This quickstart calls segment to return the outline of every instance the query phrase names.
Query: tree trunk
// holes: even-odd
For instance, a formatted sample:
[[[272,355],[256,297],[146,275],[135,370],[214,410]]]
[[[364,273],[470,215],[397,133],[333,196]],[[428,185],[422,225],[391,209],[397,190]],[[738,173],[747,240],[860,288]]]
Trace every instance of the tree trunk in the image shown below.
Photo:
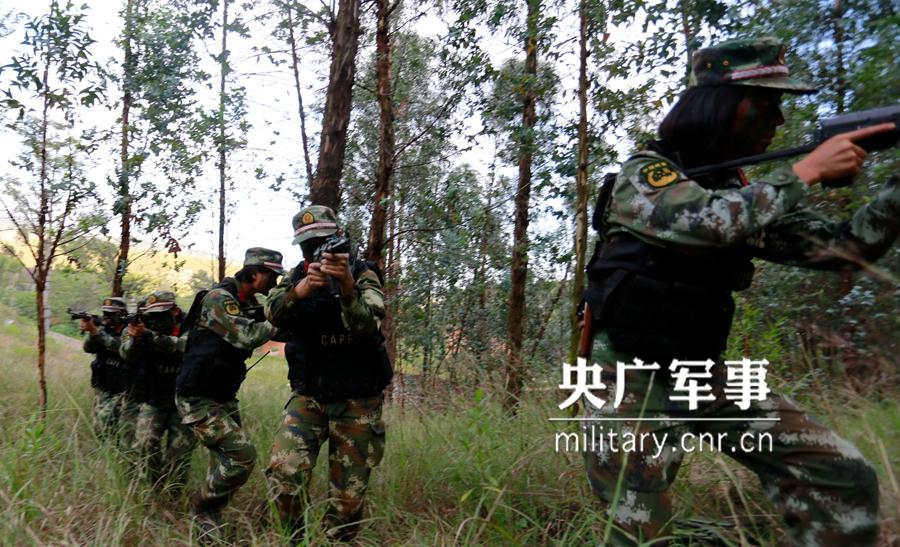
[[[46,310],[45,287],[46,278],[43,273],[38,273],[38,279],[35,280],[36,292],[37,323],[38,335],[38,378],[39,386],[38,399],[41,421],[46,421],[47,403],[47,389],[45,373],[46,359],[46,339],[47,323]],[[40,272],[40,268],[36,267],[35,270]]]
[[[696,33],[690,22],[689,11],[689,5],[690,0],[682,0],[679,4],[682,26],[682,31],[685,41],[686,68],[685,79],[686,83],[690,77],[692,61],[692,45],[693,39]]]
[[[425,326],[426,339],[425,346],[423,350],[422,371],[422,377],[423,381],[427,378],[431,367],[431,360],[433,345],[433,341],[431,332],[432,324],[432,298],[434,281],[434,275],[429,275],[426,287],[425,304]],[[429,241],[426,256],[433,256],[434,248],[432,237]]]
[[[333,46],[322,128],[317,169],[310,192],[310,203],[328,206],[337,212],[339,207],[340,197],[340,182],[343,166],[348,128],[352,104],[352,90],[355,72],[355,61],[360,30],[360,0],[340,0],[337,17],[331,30]]]
[[[131,78],[136,70],[137,59],[132,47],[135,30],[134,0],[127,0],[123,39],[124,58],[122,79],[123,83],[123,90],[121,124],[120,159],[120,170],[118,179],[118,202],[120,218],[120,241],[112,285],[112,296],[120,297],[124,295],[123,283],[124,277],[127,272],[131,238],[131,221],[132,209],[130,189],[132,162],[129,154],[130,140],[130,111],[133,101]]]
[[[522,349],[523,343],[523,327],[525,311],[525,292],[527,276],[528,233],[528,214],[531,186],[531,178],[534,137],[534,127],[536,123],[536,110],[534,88],[537,75],[537,48],[538,16],[540,9],[540,0],[528,0],[527,9],[527,29],[525,41],[526,62],[525,67],[525,85],[523,85],[523,127],[519,155],[519,178],[515,202],[514,242],[511,272],[511,286],[509,306],[508,341],[508,358],[505,387],[506,395],[504,407],[507,412],[515,413],[521,394],[524,381],[524,373]]]
[[[397,231],[397,224],[396,220],[397,208],[393,203],[389,226],[390,232],[390,243],[388,249],[388,259],[384,270],[385,280],[385,285],[384,289],[386,313],[382,326],[382,332],[385,338],[385,344],[391,362],[396,364],[397,351],[395,322],[397,285],[399,281],[399,260],[400,254],[399,241],[395,239]]]
[[[484,210],[484,215],[479,242],[479,262],[473,272],[473,282],[478,294],[478,309],[475,328],[472,335],[474,340],[477,353],[477,361],[479,366],[483,366],[483,358],[489,348],[486,325],[487,291],[488,239],[489,235],[492,231],[491,215],[496,172],[494,163],[492,161],[487,191],[486,204]]]
[[[390,198],[390,180],[394,167],[395,142],[393,125],[394,121],[391,87],[391,68],[390,15],[392,10],[389,0],[377,0],[376,59],[377,89],[377,97],[380,113],[379,159],[376,170],[374,203],[366,254],[366,258],[377,263],[384,270],[383,250],[385,242],[386,208],[387,202]]]
[[[840,0],[835,0],[832,17],[833,37],[836,49],[835,66],[835,82],[834,86],[837,114],[843,113],[846,108],[848,89],[846,74],[843,17],[844,8]],[[856,333],[855,321],[846,320],[842,331],[844,342],[841,349],[841,358],[847,370],[851,371],[859,366],[859,355],[854,340]],[[854,282],[853,271],[840,271],[839,278],[838,300],[848,295],[852,289]],[[844,309],[843,315],[849,319],[855,311],[849,307]]]
[[[48,188],[48,134],[50,101],[49,96],[49,71],[51,51],[48,43],[46,54],[46,62],[43,73],[43,107],[41,123],[40,178],[40,198],[39,213],[37,225],[38,239],[38,249],[35,255],[36,261],[33,278],[35,283],[36,297],[38,340],[38,378],[39,386],[38,401],[41,421],[46,422],[47,402],[47,391],[45,374],[46,354],[46,335],[47,319],[45,311],[46,303],[44,292],[46,288],[46,282],[50,269],[48,262],[50,254],[47,250],[48,229],[50,222],[50,188]]]
[[[308,184],[311,189],[313,182],[313,176],[308,146],[308,141],[305,122],[305,112],[302,97],[302,91],[299,76],[299,60],[297,51],[292,13],[292,4],[286,3],[287,16],[289,36],[289,43],[291,50],[292,66],[295,85],[298,101],[298,108],[300,120],[302,145]]]
[[[579,6],[580,28],[579,100],[578,149],[576,180],[576,225],[574,245],[576,258],[572,296],[572,306],[569,311],[570,323],[570,337],[567,363],[575,363],[580,337],[577,313],[577,309],[580,304],[585,281],[585,265],[588,231],[588,169],[587,116],[587,60],[588,62],[586,0],[581,0]]]
[[[838,114],[844,113],[846,106],[846,100],[847,92],[846,69],[844,55],[844,33],[842,17],[843,15],[843,8],[840,0],[835,0],[832,21],[834,35],[833,37],[836,49],[835,68],[836,80],[835,78],[836,109]]]
[[[224,242],[225,238],[226,190],[226,128],[225,119],[226,97],[226,78],[229,71],[227,58],[228,10],[229,0],[223,0],[222,32],[220,59],[220,85],[218,123],[219,132],[218,136],[219,160],[218,164],[219,172],[219,215],[218,248],[218,278],[220,282],[225,276],[225,249]]]
[[[392,212],[390,218],[390,239],[388,260],[385,272],[386,285],[384,292],[385,296],[386,314],[382,327],[387,352],[395,370],[395,377],[389,389],[389,395],[392,401],[397,402],[403,407],[405,401],[403,372],[397,345],[395,317],[399,306],[398,296],[401,271],[401,239],[398,232],[401,228],[399,216],[402,212],[404,201],[404,196],[401,192],[399,203],[391,203]]]
[[[488,235],[491,230],[490,216],[491,212],[495,178],[495,166],[492,162],[490,178],[488,184],[486,205],[484,211],[485,217],[483,223],[479,246],[480,262],[474,276],[475,284],[479,291],[479,310],[482,317],[487,304],[487,288],[486,277],[488,257]]]

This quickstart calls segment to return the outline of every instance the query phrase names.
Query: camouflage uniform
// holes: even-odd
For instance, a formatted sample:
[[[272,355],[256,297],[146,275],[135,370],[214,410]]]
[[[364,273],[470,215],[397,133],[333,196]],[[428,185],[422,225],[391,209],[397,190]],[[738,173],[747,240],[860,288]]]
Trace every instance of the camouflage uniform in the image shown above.
[[[684,401],[670,401],[675,384],[667,369],[672,359],[719,359],[734,309],[730,292],[749,286],[749,277],[738,283],[720,278],[749,266],[752,275],[751,257],[818,269],[858,268],[859,259],[873,260],[885,253],[900,232],[900,184],[893,180],[869,203],[858,210],[848,222],[833,222],[802,205],[807,186],[787,168],[744,186],[738,175],[688,180],[678,164],[656,150],[637,153],[623,165],[602,220],[606,244],[600,244],[588,269],[591,282],[585,296],[593,314],[594,335],[589,360],[602,366],[609,393],[615,392],[616,362],[631,363],[635,357],[660,364],[659,372],[626,371],[623,404],[598,409],[583,397],[587,417],[634,417],[661,418],[665,421],[584,422],[584,430],[596,451],[584,453],[591,488],[615,510],[614,544],[628,545],[667,534],[673,514],[668,491],[684,455],[676,441],[684,432],[723,434],[724,452],[757,473],[767,496],[784,516],[790,542],[800,545],[870,545],[878,532],[878,491],[876,474],[856,448],[797,408],[788,398],[772,394],[743,411],[723,396],[725,366],[712,366],[712,398],[690,412]],[[695,54],[693,84],[740,83],[730,79],[744,75],[740,85],[758,85],[791,91],[805,91],[810,88],[787,77],[783,49],[775,39],[730,41]],[[625,455],[599,440],[611,430],[667,434],[670,441],[658,458],[655,446]],[[747,432],[770,433],[774,441],[772,452],[744,452],[736,443]],[[686,416],[738,420],[726,422],[686,422],[678,418]],[[617,500],[614,493],[621,472],[623,483]],[[762,417],[781,421],[752,421]],[[684,269],[692,275],[678,277]]]
[[[92,407],[92,425],[97,436],[103,439],[114,438],[118,428],[119,414],[122,398],[122,394],[111,394],[100,389],[94,388],[94,399]]]
[[[356,533],[371,472],[381,461],[385,444],[385,428],[382,418],[383,390],[392,377],[380,333],[380,320],[384,315],[383,295],[378,277],[363,261],[351,260],[351,269],[356,281],[354,294],[348,298],[328,294],[326,287],[302,300],[297,299],[294,288],[306,274],[303,262],[271,292],[266,304],[266,315],[273,324],[290,332],[285,350],[293,394],[286,404],[283,419],[275,438],[266,472],[272,497],[284,526],[291,533],[302,533],[304,511],[309,502],[308,490],[313,468],[323,442],[329,441],[330,502],[325,518],[327,534],[347,540]],[[297,244],[336,234],[337,226],[333,212],[324,206],[311,206],[298,213],[293,220]]]
[[[140,311],[149,316],[148,333],[139,339],[132,338],[126,330],[123,334],[120,353],[124,358],[135,363],[144,389],[138,412],[133,449],[140,462],[138,467],[139,473],[144,479],[155,485],[166,479],[177,494],[186,484],[192,451],[198,443],[189,428],[183,424],[175,406],[174,395],[175,379],[180,369],[186,337],[179,337],[180,326],[170,312],[175,306],[175,294],[170,291],[156,291],[147,297]]]
[[[135,396],[135,377],[132,375],[128,389],[121,394],[119,405],[119,429],[120,445],[127,453],[132,454],[134,448],[137,424],[141,404]]]
[[[236,393],[246,373],[244,361],[251,355],[253,349],[263,344],[275,335],[276,330],[270,323],[263,321],[251,309],[260,309],[255,295],[243,293],[239,281],[226,277],[221,283],[204,294],[199,294],[189,315],[188,323],[199,305],[196,323],[189,335],[184,364],[177,383],[176,403],[184,424],[190,427],[196,437],[210,452],[209,464],[205,482],[199,493],[194,496],[194,515],[218,522],[220,512],[240,486],[246,482],[254,466],[256,453],[249,436],[242,428]],[[281,274],[281,253],[263,248],[250,248],[246,254],[244,266],[260,265]]]
[[[104,439],[118,437],[124,392],[128,387],[128,367],[119,357],[121,323],[97,325],[96,333],[90,334],[85,338],[83,348],[85,352],[97,355],[91,365],[91,383],[95,393],[92,409],[92,420],[94,429],[99,437]],[[128,310],[125,302],[120,298],[111,297],[104,300],[101,308],[106,321],[125,314]]]

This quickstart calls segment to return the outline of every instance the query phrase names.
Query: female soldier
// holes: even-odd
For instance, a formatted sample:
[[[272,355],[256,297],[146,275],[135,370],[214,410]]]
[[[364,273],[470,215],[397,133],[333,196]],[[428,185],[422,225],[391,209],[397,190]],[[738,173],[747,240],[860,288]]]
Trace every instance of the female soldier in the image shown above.
[[[895,128],[890,123],[836,136],[790,167],[749,183],[739,169],[690,180],[684,170],[763,152],[772,141],[777,126],[785,122],[778,107],[782,93],[809,93],[815,89],[791,78],[784,62],[785,48],[774,38],[731,40],[693,54],[691,84],[660,125],[658,140],[623,164],[606,207],[594,217],[604,239],[588,266],[589,286],[585,297],[592,316],[591,360],[602,365],[605,378],[616,378],[616,363],[624,371],[624,386],[610,385],[610,393],[619,390],[621,405],[599,404],[585,396],[585,431],[594,441],[585,457],[591,488],[608,503],[616,524],[611,537],[614,544],[630,544],[664,535],[673,515],[668,491],[683,457],[682,436],[710,432],[724,451],[757,474],[768,497],[783,514],[791,542],[804,545],[868,545],[877,537],[878,492],[876,475],[855,447],[804,413],[786,398],[765,391],[763,365],[745,361],[726,366],[721,361],[734,310],[731,292],[748,288],[753,271],[752,257],[818,269],[856,268],[883,255],[900,231],[900,186],[894,181],[847,222],[831,222],[800,205],[810,185],[858,173],[866,154],[853,140]],[[650,442],[627,455],[607,442],[610,428],[622,433],[651,433],[662,449]],[[751,450],[745,434],[771,434],[772,450]],[[602,421],[643,416],[643,421]],[[759,389],[739,394],[755,380]]]

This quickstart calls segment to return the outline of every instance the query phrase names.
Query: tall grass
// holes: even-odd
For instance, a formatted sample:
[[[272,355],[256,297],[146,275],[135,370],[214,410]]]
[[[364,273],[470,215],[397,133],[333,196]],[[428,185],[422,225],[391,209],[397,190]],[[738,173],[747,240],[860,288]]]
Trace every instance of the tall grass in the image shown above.
[[[554,390],[534,392],[515,418],[505,417],[488,387],[430,401],[414,406],[386,408],[388,435],[386,457],[371,479],[365,523],[358,541],[364,545],[597,545],[604,534],[606,516],[587,486],[580,454],[555,452],[555,434],[564,427],[545,418],[557,414]],[[51,338],[48,372],[50,405],[46,427],[37,420],[32,325],[17,321],[0,328],[0,544],[125,545],[190,545],[193,540],[186,516],[187,494],[176,499],[154,493],[130,475],[128,464],[118,450],[94,437],[90,424],[89,357],[81,352],[79,340]],[[732,524],[717,532],[727,544],[739,545],[742,538],[753,537],[763,545],[773,544],[783,535],[753,476],[723,456],[695,454],[688,458],[673,488],[679,517],[698,515]],[[283,540],[270,520],[263,471],[289,390],[283,359],[269,356],[250,372],[240,394],[243,419],[259,453],[256,471],[225,513],[230,542],[241,545],[281,545]],[[882,482],[885,537],[896,534],[896,477],[891,487],[891,468],[896,466],[900,410],[893,400],[874,401],[835,390],[831,408],[841,407],[829,424],[857,444],[877,468]],[[326,451],[322,452],[314,477],[309,522],[314,523],[307,541],[314,544],[327,543],[316,525],[324,512],[327,494]],[[206,454],[198,450],[194,456],[190,490],[198,486],[205,470]]]

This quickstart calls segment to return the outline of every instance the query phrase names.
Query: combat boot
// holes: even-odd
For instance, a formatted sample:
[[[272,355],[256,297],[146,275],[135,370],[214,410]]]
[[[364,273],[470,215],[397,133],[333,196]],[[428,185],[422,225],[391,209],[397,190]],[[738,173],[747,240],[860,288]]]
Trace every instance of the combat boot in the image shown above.
[[[303,538],[305,534],[304,505],[300,496],[280,495],[275,497],[274,504],[276,508],[283,533],[290,539],[291,544],[298,544]]]
[[[330,541],[338,543],[351,543],[355,540],[360,529],[360,524],[359,520],[362,514],[361,510],[356,513],[353,517],[344,522],[329,510],[325,515],[322,522],[326,536]]]
[[[192,496],[190,514],[192,523],[197,535],[197,542],[201,545],[215,545],[220,543],[224,540],[223,527],[221,516],[222,508],[227,504],[227,499],[208,499],[203,496],[202,492],[197,492]]]

